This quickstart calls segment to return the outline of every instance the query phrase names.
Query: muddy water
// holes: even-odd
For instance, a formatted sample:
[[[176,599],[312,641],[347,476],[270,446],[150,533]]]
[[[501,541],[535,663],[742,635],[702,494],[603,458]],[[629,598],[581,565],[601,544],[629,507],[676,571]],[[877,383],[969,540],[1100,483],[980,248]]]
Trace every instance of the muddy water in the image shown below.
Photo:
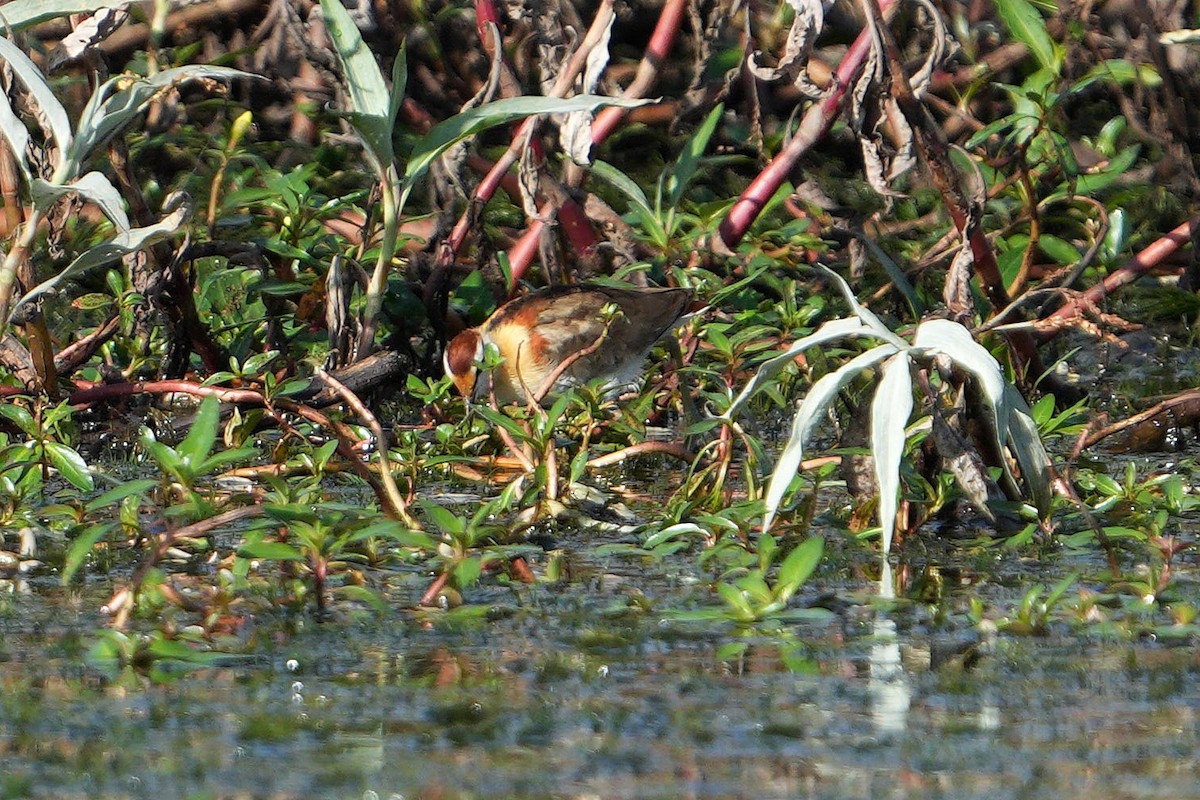
[[[70,598],[50,582],[5,600],[0,618],[0,797],[109,798],[854,798],[1200,798],[1200,656],[1194,642],[1106,639],[1069,624],[1054,624],[1044,637],[995,634],[968,621],[967,597],[983,592],[990,606],[1001,607],[1006,590],[983,582],[950,594],[937,613],[918,602],[871,603],[871,587],[815,578],[800,599],[833,608],[831,620],[749,637],[726,625],[671,622],[667,611],[712,596],[708,588],[680,576],[677,564],[653,565],[617,558],[597,559],[567,584],[509,587],[486,581],[469,595],[467,611],[418,618],[408,612],[348,614],[318,625],[308,618],[252,620],[239,659],[155,682],[132,670],[111,673],[83,659],[100,621],[88,599]],[[749,644],[739,655],[728,655],[731,641]]]

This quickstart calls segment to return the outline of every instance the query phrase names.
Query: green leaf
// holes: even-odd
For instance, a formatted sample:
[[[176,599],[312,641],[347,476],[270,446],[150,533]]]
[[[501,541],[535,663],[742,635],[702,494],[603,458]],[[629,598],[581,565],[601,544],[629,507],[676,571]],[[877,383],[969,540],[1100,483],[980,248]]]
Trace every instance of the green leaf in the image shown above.
[[[1010,409],[1006,433],[1008,442],[1019,465],[1029,495],[1043,518],[1050,513],[1052,502],[1052,477],[1050,467],[1051,462],[1025,400],[1013,386],[1005,385],[1005,403]]]
[[[459,589],[465,589],[475,584],[482,573],[482,558],[473,557],[464,559],[457,564],[453,571],[453,576]]]
[[[306,557],[299,549],[291,545],[281,542],[252,541],[244,543],[237,551],[238,557],[274,561],[305,561]]]
[[[23,406],[8,402],[2,402],[0,406],[0,415],[19,427],[24,434],[31,436],[38,436],[38,427],[31,412]]]
[[[1073,181],[1064,181],[1061,188],[1041,201],[1044,205],[1066,197],[1070,194],[1086,196],[1091,196],[1120,178],[1132,165],[1140,153],[1141,145],[1132,145],[1124,149],[1103,168],[1094,172],[1077,176]]]
[[[913,391],[910,359],[907,353],[899,353],[883,367],[880,381],[872,402],[871,423],[871,446],[879,494],[879,515],[883,553],[885,558],[890,551],[900,492],[900,468],[906,441],[906,429],[913,405]]]
[[[94,483],[93,478],[86,463],[80,454],[68,446],[58,442],[46,442],[43,447],[50,462],[64,478],[77,488],[87,491],[94,490]]]
[[[632,203],[642,225],[651,241],[665,244],[668,237],[661,221],[641,188],[628,176],[611,165],[598,159],[592,162],[592,173],[608,183],[623,194]]]
[[[782,564],[776,581],[775,597],[781,602],[786,604],[795,593],[809,578],[819,562],[823,552],[824,540],[819,536],[812,536],[791,551]]]
[[[1068,242],[1056,236],[1048,234],[1042,234],[1038,240],[1038,248],[1061,265],[1068,265],[1077,263],[1081,257],[1079,250]]]
[[[208,456],[215,444],[220,417],[220,403],[215,397],[209,396],[203,399],[186,437],[175,449],[185,464],[195,473],[200,465]]]
[[[403,102],[408,77],[407,68],[407,41],[405,40],[401,45],[394,61],[392,75],[392,85],[389,98],[389,130],[394,132],[396,119]]]
[[[1025,44],[1038,61],[1042,68],[1058,73],[1061,65],[1055,50],[1054,44],[1047,31],[1044,18],[1028,0],[995,0],[995,5],[1002,21],[1016,40]]]
[[[95,545],[117,527],[117,523],[110,522],[90,526],[79,536],[72,541],[66,552],[61,580],[63,585],[68,585],[78,570],[83,564]]]
[[[732,584],[721,582],[716,585],[718,593],[731,611],[733,611],[737,621],[750,622],[756,618],[745,594],[738,588]]]
[[[437,529],[449,535],[459,536],[465,533],[466,527],[466,520],[444,507],[432,501],[422,499],[420,504],[425,513]]]
[[[123,483],[93,499],[85,506],[85,510],[89,515],[109,506],[117,504],[129,497],[145,493],[155,488],[159,483],[152,479],[140,479]]]
[[[352,601],[362,602],[379,612],[386,612],[390,610],[388,603],[376,592],[366,587],[351,584],[335,588],[331,594]]]
[[[672,208],[678,206],[684,192],[696,174],[702,157],[708,146],[709,142],[724,111],[724,105],[719,103],[710,112],[704,121],[688,139],[667,180],[667,203]]]
[[[1135,64],[1125,59],[1109,59],[1093,66],[1084,77],[1073,83],[1068,91],[1073,94],[1081,91],[1094,83],[1101,81],[1111,82],[1119,85],[1140,84],[1150,88],[1156,88],[1162,84],[1162,78],[1154,67],[1147,64]]]

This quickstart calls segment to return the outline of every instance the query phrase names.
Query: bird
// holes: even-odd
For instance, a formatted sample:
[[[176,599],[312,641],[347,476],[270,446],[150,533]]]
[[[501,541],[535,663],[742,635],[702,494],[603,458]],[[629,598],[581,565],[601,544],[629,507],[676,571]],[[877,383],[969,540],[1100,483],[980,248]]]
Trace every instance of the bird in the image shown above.
[[[449,342],[442,357],[445,370],[466,400],[486,400],[493,392],[499,405],[527,402],[529,394],[538,402],[567,388],[603,377],[605,392],[611,395],[635,384],[651,347],[694,311],[694,296],[690,289],[622,287],[586,284],[547,287],[521,296],[502,305],[480,326],[462,331]],[[488,345],[494,345],[503,361],[489,373],[478,370]],[[545,386],[562,364],[582,351],[588,351],[563,369],[551,386]],[[608,314],[610,307],[620,313]]]

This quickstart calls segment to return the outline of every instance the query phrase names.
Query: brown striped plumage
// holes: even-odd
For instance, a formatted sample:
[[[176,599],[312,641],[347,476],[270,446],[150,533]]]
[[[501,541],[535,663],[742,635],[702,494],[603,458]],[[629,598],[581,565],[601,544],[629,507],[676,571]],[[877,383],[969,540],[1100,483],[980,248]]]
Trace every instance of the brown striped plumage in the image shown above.
[[[640,374],[643,362],[653,345],[691,310],[693,297],[689,290],[586,285],[551,287],[514,299],[501,307],[479,327],[462,332],[449,343],[444,358],[444,366],[465,398],[482,399],[489,395],[489,380],[480,380],[475,363],[483,358],[485,346],[493,344],[505,360],[490,374],[498,403],[524,402],[527,392],[536,395],[560,363],[595,343],[604,332],[603,307],[612,303],[622,312],[613,319],[603,340],[597,350],[571,364],[550,390],[551,395],[567,386],[602,378],[610,391],[634,384]]]

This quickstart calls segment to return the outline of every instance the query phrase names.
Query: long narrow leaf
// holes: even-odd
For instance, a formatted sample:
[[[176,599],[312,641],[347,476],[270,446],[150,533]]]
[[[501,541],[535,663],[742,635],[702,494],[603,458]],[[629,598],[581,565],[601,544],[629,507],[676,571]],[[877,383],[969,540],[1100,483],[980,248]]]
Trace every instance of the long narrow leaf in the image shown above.
[[[1019,465],[1027,491],[1041,515],[1045,516],[1050,510],[1052,498],[1052,478],[1050,468],[1050,459],[1025,400],[1013,386],[1005,385],[1006,403],[1010,408],[1007,436],[1011,449]]]
[[[382,178],[382,171],[393,161],[393,150],[391,141],[393,96],[389,92],[374,54],[366,46],[357,27],[340,0],[320,0],[328,31],[343,67],[346,86],[353,111],[351,121],[370,151]]]
[[[129,4],[129,0],[14,0],[0,7],[0,25],[13,30],[18,30],[38,24],[45,21],[73,14],[82,14],[104,9],[118,8]]]
[[[781,452],[767,488],[765,503],[766,507],[763,526],[764,533],[768,531],[776,515],[784,494],[803,459],[803,451],[813,430],[821,420],[825,410],[844,386],[866,369],[898,352],[897,348],[887,344],[883,344],[854,358],[835,371],[824,376],[815,383],[801,403],[794,418],[788,440]]]
[[[871,446],[879,494],[879,515],[883,553],[885,557],[889,552],[894,531],[900,488],[900,467],[906,440],[906,428],[913,405],[913,390],[909,355],[903,352],[898,354],[883,367],[882,376],[873,399],[871,419]]]
[[[1007,385],[1001,366],[982,345],[975,341],[970,332],[963,326],[950,320],[932,319],[924,322],[919,326],[914,336],[914,346],[946,355],[957,366],[967,371],[974,377],[990,419],[996,453],[1002,453],[1010,416],[1009,396],[1005,390]],[[1005,460],[1003,464],[1006,475],[1012,480],[1011,470]]]
[[[645,217],[653,217],[654,213],[647,197],[638,184],[624,173],[606,162],[599,160],[594,160],[592,166],[592,170],[595,175],[607,182],[623,194],[636,206],[638,211]]]
[[[606,181],[629,199],[649,240],[657,242],[665,242],[668,237],[662,221],[651,206],[643,190],[628,176],[608,163],[593,159],[591,168],[592,174]]]
[[[82,112],[76,131],[75,139],[65,155],[75,170],[93,150],[107,141],[110,137],[133,121],[160,92],[191,80],[204,79],[231,80],[237,78],[257,79],[261,76],[226,67],[207,65],[188,65],[164,70],[148,78],[131,79],[127,76],[115,76],[97,88]]]
[[[32,181],[31,190],[34,204],[45,211],[55,199],[64,195],[74,193],[91,202],[95,203],[120,231],[128,231],[130,226],[121,195],[108,178],[100,172],[93,171],[68,184],[53,184],[39,178]]]
[[[394,130],[395,121],[401,108],[406,90],[408,76],[407,65],[407,41],[401,43],[401,46],[394,61],[392,75],[392,85],[389,96],[389,110],[388,114],[389,126],[389,131]]]
[[[859,302],[850,287],[842,277],[836,272],[822,264],[817,264],[818,268],[828,276],[833,279],[853,313],[870,329],[873,335],[903,350],[909,347],[908,343],[894,333],[871,311]]]
[[[580,95],[565,99],[536,96],[526,96],[501,99],[460,113],[436,125],[419,141],[410,155],[403,182],[408,188],[421,177],[435,160],[451,146],[481,131],[527,117],[544,114],[563,114],[578,111],[590,111],[609,106],[632,108],[657,102],[653,99],[627,100],[595,95]]]
[[[873,335],[873,331],[865,326],[856,316],[832,320],[825,323],[815,332],[792,343],[785,351],[763,363],[734,400],[722,418],[731,420],[737,413],[743,404],[763,386],[771,382],[778,373],[792,363],[798,355],[811,347],[839,339]]]
[[[65,110],[54,94],[40,70],[13,42],[5,37],[0,36],[0,56],[9,64],[20,81],[25,85],[37,106],[39,114],[50,128],[50,134],[59,148],[59,164],[62,157],[61,153],[70,147],[72,138],[70,122]]]
[[[90,249],[79,256],[59,274],[37,285],[14,305],[12,313],[37,297],[54,289],[64,281],[89,270],[112,262],[130,253],[146,247],[169,236],[181,226],[191,214],[189,206],[178,209],[155,225],[127,230],[119,234],[109,241]]]
[[[202,401],[186,437],[176,448],[176,452],[182,457],[184,463],[195,472],[212,450],[215,443],[220,419],[220,403],[215,397],[209,396]]]
[[[1045,20],[1037,9],[1027,0],[995,0],[995,5],[1003,23],[1017,41],[1025,43],[1043,68],[1057,73],[1060,68],[1052,40],[1047,32]]]
[[[29,133],[23,122],[16,115],[6,94],[0,93],[0,132],[4,137],[24,178],[28,182],[32,176],[28,158]]]
[[[724,104],[718,104],[688,139],[667,180],[668,206],[673,207],[678,205],[684,192],[694,177],[711,138],[724,111]]]

